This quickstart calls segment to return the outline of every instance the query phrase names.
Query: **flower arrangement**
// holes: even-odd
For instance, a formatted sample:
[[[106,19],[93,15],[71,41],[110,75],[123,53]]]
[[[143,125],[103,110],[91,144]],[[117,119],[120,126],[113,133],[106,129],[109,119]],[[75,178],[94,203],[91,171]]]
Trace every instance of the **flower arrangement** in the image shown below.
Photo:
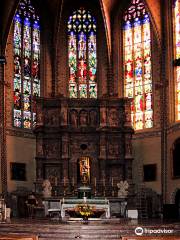
[[[84,218],[84,217],[87,218],[92,215],[94,214],[93,211],[94,208],[90,206],[89,205],[84,203],[85,204],[81,204],[77,205],[76,209],[74,210],[78,213]]]

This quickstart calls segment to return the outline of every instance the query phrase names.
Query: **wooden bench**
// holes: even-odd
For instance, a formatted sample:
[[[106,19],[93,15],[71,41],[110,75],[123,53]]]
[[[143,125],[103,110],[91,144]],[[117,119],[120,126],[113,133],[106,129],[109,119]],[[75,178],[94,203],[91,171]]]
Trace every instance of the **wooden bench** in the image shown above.
[[[38,240],[38,236],[32,235],[24,235],[20,234],[22,235],[16,234],[0,234],[0,240]]]

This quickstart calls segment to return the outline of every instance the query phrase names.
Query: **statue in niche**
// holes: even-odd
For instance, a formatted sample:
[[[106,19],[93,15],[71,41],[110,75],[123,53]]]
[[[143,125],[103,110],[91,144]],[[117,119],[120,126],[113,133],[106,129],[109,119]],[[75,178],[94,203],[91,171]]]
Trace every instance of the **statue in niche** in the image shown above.
[[[132,154],[132,148],[131,144],[130,139],[126,139],[125,148],[126,152],[126,156],[131,156]]]
[[[109,154],[112,156],[117,156],[119,152],[118,145],[116,144],[109,144]]]
[[[70,122],[72,126],[77,127],[77,112],[76,111],[72,111],[70,114]]]
[[[112,109],[109,113],[109,122],[110,126],[118,126],[119,122],[119,115],[117,111],[118,110]]]
[[[54,111],[55,112],[51,112],[49,113],[50,117],[50,124],[53,126],[57,126],[58,124],[58,120],[57,116],[58,114]]]
[[[66,109],[62,109],[61,112],[61,123],[62,125],[66,125],[67,123],[67,114]]]
[[[100,115],[101,125],[105,125],[106,123],[106,110],[107,109],[103,108],[102,107]]]
[[[46,180],[44,180],[42,185],[43,189],[43,196],[46,198],[51,197],[51,193],[52,187],[50,182],[47,178]]]
[[[63,154],[67,154],[68,152],[68,142],[67,141],[63,141],[62,144],[62,152]]]
[[[84,184],[89,184],[90,180],[90,165],[89,158],[87,157],[82,157],[79,162],[80,172],[81,182]]]
[[[43,113],[41,109],[37,109],[37,123],[39,124],[43,124]]]
[[[42,173],[41,166],[38,166],[36,171],[37,173],[37,179],[41,179],[42,177]]]
[[[37,154],[41,156],[42,154],[43,156],[43,147],[42,143],[39,143],[37,146]]]
[[[97,112],[95,111],[90,111],[90,125],[92,126],[96,126],[97,122]]]
[[[49,118],[48,111],[46,111],[45,115],[44,119],[45,117],[45,124],[48,125],[50,124],[50,119]]]
[[[81,111],[80,116],[80,125],[85,126],[87,125],[88,117],[87,112],[85,111]]]
[[[129,185],[127,181],[119,181],[121,182],[117,183],[118,191],[118,197],[121,198],[126,198],[128,194],[128,191]]]

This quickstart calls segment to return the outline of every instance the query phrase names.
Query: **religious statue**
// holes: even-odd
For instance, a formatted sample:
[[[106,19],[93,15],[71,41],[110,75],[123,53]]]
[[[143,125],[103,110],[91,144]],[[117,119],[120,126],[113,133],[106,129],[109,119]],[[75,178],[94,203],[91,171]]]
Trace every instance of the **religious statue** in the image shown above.
[[[90,122],[91,126],[95,126],[97,122],[97,112],[95,111],[91,111],[90,114]]]
[[[83,126],[87,125],[88,117],[87,112],[86,111],[82,111],[80,114],[80,124]]]
[[[77,127],[77,112],[76,111],[72,111],[70,117],[71,125],[75,127]]]
[[[124,181],[119,181],[121,182],[117,183],[118,191],[118,197],[121,198],[126,198],[128,194],[128,190],[129,186],[128,182],[126,180]]]
[[[43,189],[43,196],[46,198],[51,197],[51,193],[52,187],[50,182],[47,178],[46,180],[44,180],[42,185]]]
[[[81,182],[84,184],[88,184],[90,180],[90,169],[89,158],[85,157],[85,158],[80,159],[80,172]]]

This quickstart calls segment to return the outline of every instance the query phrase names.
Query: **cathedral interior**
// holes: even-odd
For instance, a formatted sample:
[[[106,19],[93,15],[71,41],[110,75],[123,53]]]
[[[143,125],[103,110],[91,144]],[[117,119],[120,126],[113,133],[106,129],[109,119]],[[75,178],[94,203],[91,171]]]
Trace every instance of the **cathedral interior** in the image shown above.
[[[138,210],[138,218],[179,218],[180,212],[180,27],[180,0],[73,0],[1,0],[0,5],[0,163],[0,190],[1,198],[11,210],[11,217],[23,218],[28,216],[26,205],[28,195],[32,193],[42,201],[58,199],[107,199],[110,203],[112,217],[123,217],[120,211],[125,200],[128,209]]]

